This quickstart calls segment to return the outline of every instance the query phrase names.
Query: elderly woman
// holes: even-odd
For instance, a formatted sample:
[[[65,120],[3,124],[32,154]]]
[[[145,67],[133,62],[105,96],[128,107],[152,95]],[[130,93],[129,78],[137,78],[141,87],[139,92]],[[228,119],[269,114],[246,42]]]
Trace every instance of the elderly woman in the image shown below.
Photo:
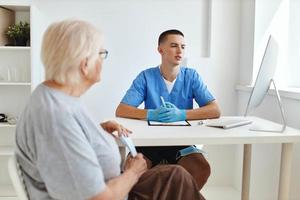
[[[26,187],[31,200],[67,199],[72,200],[82,200],[86,199],[95,200],[111,200],[125,199],[128,195],[128,199],[200,199],[195,182],[190,181],[189,174],[182,168],[174,166],[162,166],[146,171],[146,163],[142,155],[138,154],[135,158],[128,158],[125,164],[124,172],[120,174],[120,156],[117,145],[111,133],[115,131],[127,135],[130,131],[112,120],[101,124],[102,129],[93,122],[80,102],[80,97],[94,84],[100,81],[103,60],[107,57],[107,51],[103,49],[102,35],[96,28],[86,22],[74,20],[65,20],[51,25],[46,31],[42,45],[42,59],[45,69],[46,80],[35,89],[21,116],[16,129],[16,158],[23,172]]]

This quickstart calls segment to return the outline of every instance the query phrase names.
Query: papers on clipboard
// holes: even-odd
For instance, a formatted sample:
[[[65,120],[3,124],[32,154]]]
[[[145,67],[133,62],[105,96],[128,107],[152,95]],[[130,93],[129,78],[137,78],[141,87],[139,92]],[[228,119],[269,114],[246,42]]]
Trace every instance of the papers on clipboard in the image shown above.
[[[184,121],[170,122],[164,122],[152,121],[148,121],[148,125],[151,126],[191,126],[189,122],[185,120]]]

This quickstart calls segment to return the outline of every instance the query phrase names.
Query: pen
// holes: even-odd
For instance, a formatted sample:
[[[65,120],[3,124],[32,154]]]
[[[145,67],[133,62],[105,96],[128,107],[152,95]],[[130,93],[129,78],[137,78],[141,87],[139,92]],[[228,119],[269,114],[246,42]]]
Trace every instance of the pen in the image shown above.
[[[163,97],[161,96],[160,96],[162,103],[163,106],[166,107],[166,105]]]

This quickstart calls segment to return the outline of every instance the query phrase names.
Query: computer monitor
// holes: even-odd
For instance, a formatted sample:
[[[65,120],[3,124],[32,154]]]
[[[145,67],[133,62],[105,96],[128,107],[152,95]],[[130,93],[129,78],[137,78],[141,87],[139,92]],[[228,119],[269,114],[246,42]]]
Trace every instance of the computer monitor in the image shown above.
[[[269,36],[269,37],[260,66],[255,83],[250,96],[247,106],[246,110],[245,115],[246,116],[255,108],[259,106],[268,92],[270,88],[271,84],[273,84],[280,109],[281,115],[283,121],[282,128],[279,130],[255,129],[255,131],[279,132],[283,132],[285,130],[286,126],[286,122],[282,105],[278,90],[277,90],[274,79],[273,79],[276,69],[278,53],[279,48],[277,43],[275,39],[271,36]]]

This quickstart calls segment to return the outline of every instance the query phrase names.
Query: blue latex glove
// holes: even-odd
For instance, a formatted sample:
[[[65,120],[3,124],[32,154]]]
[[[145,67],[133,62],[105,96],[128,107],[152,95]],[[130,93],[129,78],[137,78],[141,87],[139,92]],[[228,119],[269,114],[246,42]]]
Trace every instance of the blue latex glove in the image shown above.
[[[160,108],[154,109],[148,109],[147,114],[147,120],[152,121],[161,121],[159,117],[162,114],[168,111],[169,110],[165,107],[163,106],[158,107]]]
[[[173,104],[169,102],[166,102],[166,111],[164,112],[159,113],[158,117],[159,121],[166,122],[170,122],[181,121],[186,120],[186,111],[184,110],[179,109]]]

